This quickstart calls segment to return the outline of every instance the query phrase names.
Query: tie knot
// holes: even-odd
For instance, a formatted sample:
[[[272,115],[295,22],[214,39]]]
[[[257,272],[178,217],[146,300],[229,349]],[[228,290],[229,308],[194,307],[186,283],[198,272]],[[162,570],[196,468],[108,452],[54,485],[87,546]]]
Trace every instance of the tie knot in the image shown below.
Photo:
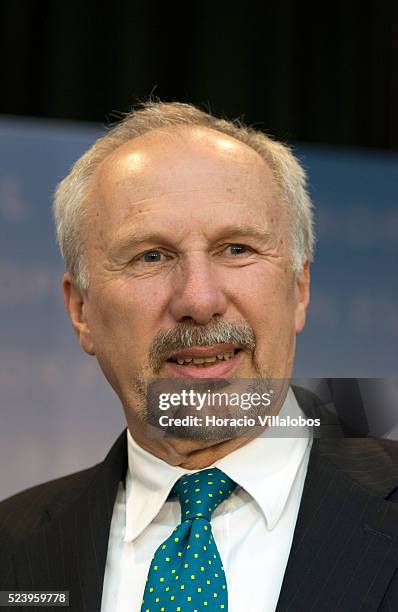
[[[181,507],[181,522],[194,518],[201,517],[210,521],[212,513],[221,504],[223,500],[227,499],[236,486],[236,483],[223,472],[217,468],[210,468],[191,474],[182,476],[173,487],[172,492],[178,495]]]

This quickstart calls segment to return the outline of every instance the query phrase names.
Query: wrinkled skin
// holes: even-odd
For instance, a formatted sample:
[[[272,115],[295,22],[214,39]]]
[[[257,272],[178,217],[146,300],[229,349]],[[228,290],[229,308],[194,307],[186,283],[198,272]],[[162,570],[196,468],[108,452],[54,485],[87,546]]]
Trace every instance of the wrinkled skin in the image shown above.
[[[189,126],[172,130],[156,130],[128,142],[106,157],[94,173],[90,186],[87,215],[82,232],[90,282],[87,292],[79,292],[66,272],[63,281],[65,303],[82,347],[89,355],[95,355],[104,374],[122,401],[131,434],[142,447],[170,463],[192,469],[205,467],[245,442],[242,438],[213,442],[204,440],[152,439],[145,434],[145,413],[143,403],[146,382],[151,378],[171,376],[166,361],[155,371],[148,356],[158,333],[187,325],[205,329],[220,320],[249,327],[255,336],[255,350],[241,350],[231,373],[236,377],[253,378],[263,375],[276,378],[289,378],[292,370],[296,336],[304,327],[309,295],[309,265],[297,277],[291,270],[288,218],[270,169],[254,150],[232,138],[209,129]]]

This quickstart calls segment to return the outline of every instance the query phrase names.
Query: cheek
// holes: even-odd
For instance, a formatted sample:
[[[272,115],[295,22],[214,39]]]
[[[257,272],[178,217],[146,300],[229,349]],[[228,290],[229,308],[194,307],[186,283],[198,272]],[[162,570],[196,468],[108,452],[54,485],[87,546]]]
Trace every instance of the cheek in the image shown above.
[[[247,288],[247,294],[241,303],[240,312],[252,327],[256,336],[257,348],[256,352],[259,362],[267,365],[271,368],[275,375],[283,377],[287,374],[286,364],[294,351],[295,335],[295,313],[294,288],[289,284],[280,278],[267,278],[261,285],[254,280],[251,286]]]
[[[109,291],[98,292],[98,295],[93,296],[90,314],[91,329],[94,338],[105,344],[112,342],[119,352],[123,352],[130,344],[132,339],[136,351],[141,349],[147,351],[146,345],[150,342],[158,326],[164,300],[164,296],[162,290],[155,287],[140,287],[138,291],[134,286],[125,283],[109,287]]]
[[[243,280],[236,289],[235,295],[239,295],[239,302],[243,311],[247,313],[247,317],[257,323],[269,326],[271,332],[277,322],[284,322],[284,326],[290,319],[293,326],[294,324],[294,289],[284,278],[280,278],[279,275],[264,275],[263,280],[259,282],[260,274],[255,274],[248,278]]]

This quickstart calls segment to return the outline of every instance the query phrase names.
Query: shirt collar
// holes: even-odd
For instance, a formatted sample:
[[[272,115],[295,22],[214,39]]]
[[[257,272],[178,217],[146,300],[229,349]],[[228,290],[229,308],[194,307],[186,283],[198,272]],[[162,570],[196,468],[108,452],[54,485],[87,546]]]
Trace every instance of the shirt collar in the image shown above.
[[[268,428],[262,435],[207,467],[218,467],[252,496],[261,509],[266,520],[268,529],[273,529],[281,516],[297,473],[308,447],[313,440],[309,429],[305,428],[299,438],[272,437],[272,428]],[[128,468],[126,479],[126,518],[124,542],[131,541],[138,537],[156,516],[167,499],[174,484],[182,475],[197,472],[171,465],[150,453],[138,445],[127,429]],[[279,415],[280,419],[288,415],[296,418],[303,414],[291,389],[290,388]]]
[[[303,460],[312,443],[312,431],[309,427],[305,426],[300,429],[300,437],[277,437],[281,429],[276,434],[272,427],[267,428],[262,435],[217,461],[214,465],[222,470],[253,497],[264,514],[268,529],[273,529],[281,517],[298,471]],[[279,419],[305,417],[298,404],[293,392],[290,388],[279,414]]]
[[[142,448],[137,443],[127,429],[128,470],[126,476],[126,524],[124,541],[128,542],[137,538],[156,516],[167,499],[174,484],[183,474],[194,473],[198,470],[189,470],[176,466],[171,465]]]

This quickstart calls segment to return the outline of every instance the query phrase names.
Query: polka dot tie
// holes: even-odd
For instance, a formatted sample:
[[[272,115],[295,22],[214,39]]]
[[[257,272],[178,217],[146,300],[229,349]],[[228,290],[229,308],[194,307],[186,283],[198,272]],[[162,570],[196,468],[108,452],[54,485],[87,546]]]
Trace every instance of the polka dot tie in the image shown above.
[[[237,484],[217,468],[210,468],[181,477],[170,492],[178,495],[181,506],[181,522],[174,530],[169,538],[159,546],[154,555],[149,571],[142,604],[141,612],[211,612],[221,610],[228,611],[228,598],[226,578],[222,562],[212,532],[210,522],[213,511],[232,493]]]

